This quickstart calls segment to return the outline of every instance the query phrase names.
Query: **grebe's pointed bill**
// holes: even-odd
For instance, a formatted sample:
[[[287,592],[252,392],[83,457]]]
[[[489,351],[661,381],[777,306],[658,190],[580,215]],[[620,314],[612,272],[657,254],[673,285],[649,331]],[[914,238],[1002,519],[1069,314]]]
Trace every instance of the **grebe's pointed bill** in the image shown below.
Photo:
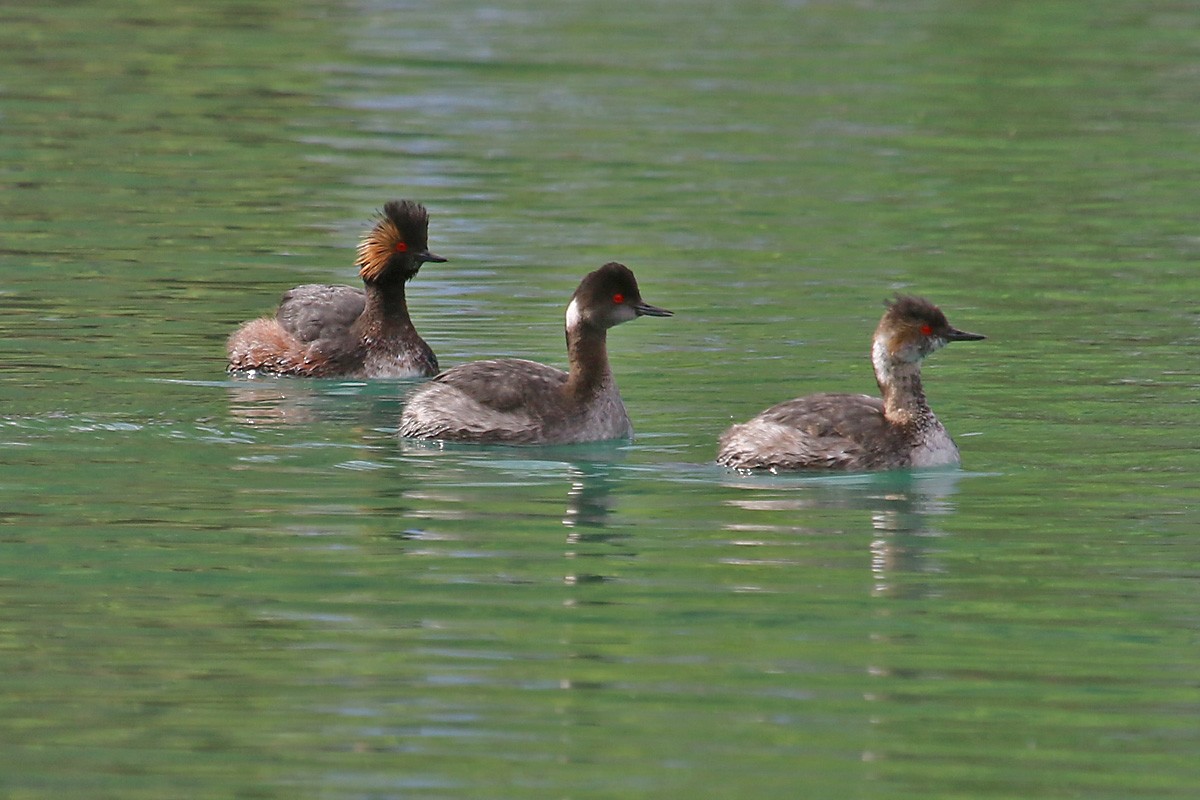
[[[944,334],[947,341],[975,341],[987,339],[985,335],[967,332],[951,327]]]
[[[644,302],[640,302],[633,306],[638,316],[671,317],[674,313],[661,307],[654,306]]]
[[[414,255],[416,259],[423,263],[429,262],[436,263],[444,263],[448,261],[447,258],[433,253],[428,250],[424,250]]]

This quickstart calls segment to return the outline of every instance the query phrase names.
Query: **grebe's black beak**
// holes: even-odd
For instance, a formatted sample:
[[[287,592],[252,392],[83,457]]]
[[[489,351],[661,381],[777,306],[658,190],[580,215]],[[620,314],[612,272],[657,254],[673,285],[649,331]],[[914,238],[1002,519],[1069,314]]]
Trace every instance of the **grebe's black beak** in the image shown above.
[[[673,312],[665,309],[648,304],[644,302],[638,302],[633,307],[638,316],[668,317],[673,316]]]
[[[987,339],[985,335],[967,332],[951,327],[943,334],[947,341],[974,341]]]
[[[441,263],[448,262],[447,258],[435,254],[427,250],[415,254],[416,255],[417,260],[423,263],[428,262]]]

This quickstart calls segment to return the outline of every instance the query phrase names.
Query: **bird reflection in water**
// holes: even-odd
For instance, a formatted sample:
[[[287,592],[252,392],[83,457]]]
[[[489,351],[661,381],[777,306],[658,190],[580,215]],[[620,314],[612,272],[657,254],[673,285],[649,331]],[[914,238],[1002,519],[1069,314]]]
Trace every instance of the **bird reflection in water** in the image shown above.
[[[958,469],[905,470],[832,476],[739,476],[726,482],[727,486],[753,491],[754,496],[726,501],[731,505],[748,510],[788,512],[785,523],[766,526],[768,530],[815,534],[819,523],[796,518],[796,511],[862,510],[875,534],[870,543],[870,564],[873,596],[924,596],[928,590],[924,582],[912,577],[942,571],[933,554],[932,541],[947,535],[937,526],[937,520],[954,512],[953,498],[959,481],[967,474]],[[753,528],[760,531],[765,527],[758,525]]]

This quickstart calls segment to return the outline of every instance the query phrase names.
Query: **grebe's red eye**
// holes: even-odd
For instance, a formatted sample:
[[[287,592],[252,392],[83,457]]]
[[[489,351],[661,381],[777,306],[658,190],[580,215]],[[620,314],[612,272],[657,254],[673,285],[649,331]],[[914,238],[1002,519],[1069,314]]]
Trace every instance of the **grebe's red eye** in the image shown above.
[[[394,251],[398,253],[405,253],[408,249],[408,245],[403,241],[398,241],[394,246]]]
[[[931,326],[927,324],[923,324],[919,329],[922,335],[928,336],[932,334],[933,330]]]
[[[616,293],[618,294],[614,294],[612,299],[615,304],[620,304],[624,303],[625,299],[624,295],[620,293]]]

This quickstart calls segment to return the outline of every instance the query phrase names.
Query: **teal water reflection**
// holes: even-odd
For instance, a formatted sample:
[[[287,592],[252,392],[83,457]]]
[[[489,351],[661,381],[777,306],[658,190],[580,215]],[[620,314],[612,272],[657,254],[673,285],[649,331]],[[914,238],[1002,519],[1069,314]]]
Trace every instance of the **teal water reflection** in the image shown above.
[[[77,4],[0,12],[0,309],[0,679],[0,794],[15,797],[879,797],[1192,797],[1197,783],[1196,514],[1196,243],[1191,223],[1196,19],[1168,2],[953,4],[642,4],[628,9],[532,1],[484,7],[474,3]],[[413,381],[232,380],[223,373],[223,338],[298,282],[354,282],[353,246],[365,218],[393,197],[414,197],[431,208],[430,246],[452,261],[410,285],[413,319],[445,365],[506,354],[562,365],[562,309],[582,274],[613,258],[630,264],[646,292],[678,314],[670,327],[621,327],[608,344],[638,439],[583,448],[446,447],[397,440],[394,426]],[[772,402],[812,391],[873,391],[867,347],[883,298],[899,289],[925,294],[989,341],[927,364],[929,399],[963,451],[964,470],[844,476],[742,476],[712,464],[717,434]]]

